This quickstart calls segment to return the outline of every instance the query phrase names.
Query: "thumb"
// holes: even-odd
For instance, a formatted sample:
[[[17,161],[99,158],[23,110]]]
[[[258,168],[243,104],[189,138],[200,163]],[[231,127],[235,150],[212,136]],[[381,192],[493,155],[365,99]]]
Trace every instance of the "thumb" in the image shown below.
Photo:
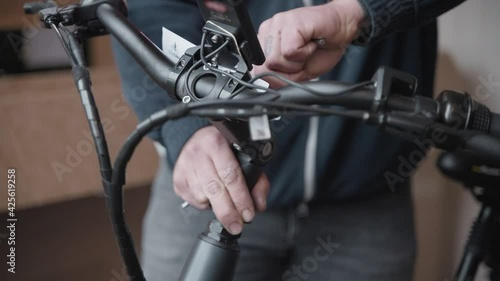
[[[289,36],[283,36],[281,46],[282,50],[281,51],[284,58],[291,61],[300,62],[304,62],[315,52],[317,48],[317,44],[312,41],[305,42],[303,37],[301,36],[299,32],[295,32]]]
[[[256,209],[261,212],[265,210],[267,206],[267,202],[266,204],[268,194],[270,189],[270,183],[267,177],[264,173],[262,173],[252,190],[251,193]]]

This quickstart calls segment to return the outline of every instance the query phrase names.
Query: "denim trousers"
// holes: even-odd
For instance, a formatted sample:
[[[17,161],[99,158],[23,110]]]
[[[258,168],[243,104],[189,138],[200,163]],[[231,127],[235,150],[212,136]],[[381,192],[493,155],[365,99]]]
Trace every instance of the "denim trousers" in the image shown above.
[[[270,209],[262,213],[257,214],[253,222],[244,226],[242,237],[239,240],[241,251],[233,281],[292,281],[305,280],[324,281],[329,280],[352,281],[412,281],[416,251],[412,201],[410,188],[402,188],[394,191],[355,201],[316,205],[310,203],[308,216],[298,216],[296,207]],[[171,169],[167,166],[166,161],[162,161],[153,185],[149,205],[143,224],[142,253],[142,264],[148,281],[168,281],[177,279],[199,234],[204,231],[213,214],[210,210],[197,210],[191,207],[181,208],[182,200],[173,192]]]

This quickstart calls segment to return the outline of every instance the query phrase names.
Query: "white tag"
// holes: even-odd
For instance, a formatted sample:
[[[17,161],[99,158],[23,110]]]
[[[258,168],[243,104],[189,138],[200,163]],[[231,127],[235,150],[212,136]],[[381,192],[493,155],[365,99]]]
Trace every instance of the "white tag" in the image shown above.
[[[268,140],[271,139],[271,132],[269,124],[268,116],[266,115],[262,115],[260,116],[253,116],[249,118],[249,124],[251,139],[254,141],[264,140]]]
[[[178,61],[186,51],[188,49],[195,46],[194,44],[185,39],[173,32],[163,27],[162,32],[162,49],[165,54],[170,60],[174,61]]]

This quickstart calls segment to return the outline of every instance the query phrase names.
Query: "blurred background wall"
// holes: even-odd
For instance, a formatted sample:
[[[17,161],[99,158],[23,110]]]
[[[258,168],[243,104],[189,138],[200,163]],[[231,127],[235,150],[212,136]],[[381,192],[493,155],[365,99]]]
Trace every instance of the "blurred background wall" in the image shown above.
[[[104,207],[93,148],[89,147],[88,128],[68,70],[48,71],[9,76],[0,74],[0,175],[8,168],[17,168],[17,207],[18,275],[5,277],[6,230],[0,228],[0,249],[1,257],[0,280],[45,281],[87,280],[126,281]],[[440,18],[440,47],[438,63],[436,94],[445,89],[465,90],[473,94],[492,109],[500,113],[500,56],[496,53],[500,48],[500,40],[498,36],[500,2],[493,0],[470,0]],[[476,203],[465,189],[439,175],[434,164],[438,152],[433,151],[420,166],[414,178],[414,188],[419,246],[416,281],[451,280],[461,254],[461,250],[471,222],[478,210]],[[87,49],[91,65],[95,96],[106,124],[110,152],[114,155],[136,123],[135,115],[129,110],[116,111],[112,109],[125,107],[109,45],[109,36],[90,40]],[[125,199],[131,228],[139,245],[141,222],[149,195],[149,186],[155,171],[157,158],[150,142],[145,141],[131,164]],[[3,1],[0,11],[0,31],[12,32],[44,42],[42,36],[33,29],[36,19],[22,14],[22,0]],[[52,48],[31,46],[33,52],[52,53]],[[1,45],[0,50],[0,63],[11,58]],[[0,200],[6,203],[6,189],[0,189]],[[0,211],[0,221],[5,221],[4,207]],[[63,165],[67,170],[57,170],[58,164]],[[484,271],[477,280],[486,280]],[[62,0],[59,3],[68,3],[76,1]]]

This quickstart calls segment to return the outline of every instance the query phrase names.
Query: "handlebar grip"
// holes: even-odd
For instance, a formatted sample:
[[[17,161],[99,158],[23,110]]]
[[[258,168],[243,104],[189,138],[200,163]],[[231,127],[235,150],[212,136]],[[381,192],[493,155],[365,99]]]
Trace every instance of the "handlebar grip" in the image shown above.
[[[262,172],[261,168],[250,161],[250,157],[247,155],[241,152],[234,149],[233,148],[234,151],[241,168],[244,175],[247,186],[250,191],[251,191],[257,182]]]
[[[473,130],[485,133],[496,138],[500,138],[500,115],[496,113],[491,112],[486,106],[478,102],[474,102],[473,106],[473,110],[471,110],[470,115],[470,120],[469,125],[467,129]]]
[[[476,103],[475,110],[471,110],[469,125],[467,129],[488,133],[490,130],[490,123],[492,114],[491,113],[489,109],[485,106],[479,103]]]

